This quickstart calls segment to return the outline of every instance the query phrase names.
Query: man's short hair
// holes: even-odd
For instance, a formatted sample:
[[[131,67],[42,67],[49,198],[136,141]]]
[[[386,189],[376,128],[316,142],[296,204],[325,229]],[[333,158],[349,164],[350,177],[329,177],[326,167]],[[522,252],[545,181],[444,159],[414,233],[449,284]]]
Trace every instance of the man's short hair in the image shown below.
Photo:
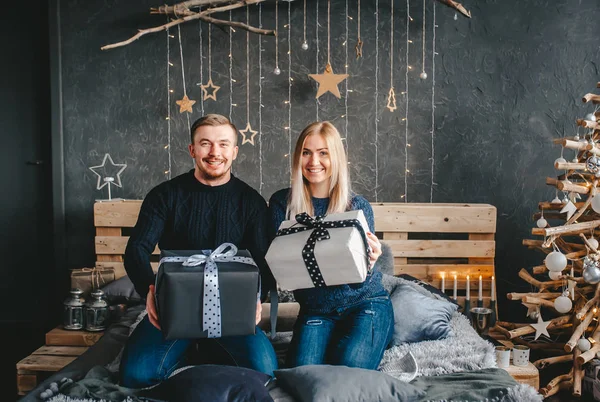
[[[234,145],[237,145],[238,139],[238,132],[236,126],[226,117],[222,115],[216,114],[208,114],[196,120],[191,127],[190,133],[191,143],[194,144],[194,139],[195,133],[198,128],[202,126],[217,126],[226,125],[232,128],[235,136]]]

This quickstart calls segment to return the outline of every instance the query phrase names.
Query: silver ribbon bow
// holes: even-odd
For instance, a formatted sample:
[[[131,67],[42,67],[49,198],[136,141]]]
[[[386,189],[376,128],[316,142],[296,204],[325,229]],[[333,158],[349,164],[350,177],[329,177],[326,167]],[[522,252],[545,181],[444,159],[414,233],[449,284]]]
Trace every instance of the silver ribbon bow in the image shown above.
[[[202,254],[197,254],[187,257],[165,257],[161,259],[160,263],[167,262],[182,262],[182,266],[188,266],[193,267],[206,264],[204,271],[203,300],[203,331],[208,331],[208,338],[216,338],[221,337],[221,313],[219,283],[217,262],[238,262],[257,266],[252,258],[246,257],[236,257],[238,250],[234,244],[230,243],[223,243],[208,255]],[[224,252],[228,247],[228,251]]]

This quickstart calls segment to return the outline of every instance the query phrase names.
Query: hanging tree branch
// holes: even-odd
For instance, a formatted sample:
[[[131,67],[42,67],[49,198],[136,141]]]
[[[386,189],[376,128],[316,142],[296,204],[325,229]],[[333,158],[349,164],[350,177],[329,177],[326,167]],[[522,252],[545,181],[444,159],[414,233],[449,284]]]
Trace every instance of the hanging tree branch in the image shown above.
[[[150,13],[155,14],[172,15],[174,18],[168,23],[156,27],[138,30],[137,34],[126,40],[101,47],[101,51],[124,46],[133,42],[147,34],[163,31],[180,24],[190,21],[199,19],[205,22],[221,26],[228,26],[243,29],[256,34],[277,36],[276,30],[261,29],[241,22],[217,19],[209,15],[214,13],[228,11],[264,2],[265,0],[190,0],[175,4],[171,6],[166,5],[151,9]],[[435,0],[458,11],[466,17],[471,18],[471,13],[467,10],[458,2],[451,0]],[[208,6],[209,8],[201,10],[203,6]]]

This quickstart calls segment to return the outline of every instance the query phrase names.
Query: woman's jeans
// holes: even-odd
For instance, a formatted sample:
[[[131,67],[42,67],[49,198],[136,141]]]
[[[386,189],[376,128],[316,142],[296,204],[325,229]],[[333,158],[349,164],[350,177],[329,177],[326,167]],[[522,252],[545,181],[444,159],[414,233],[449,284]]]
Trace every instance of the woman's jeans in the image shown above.
[[[161,331],[152,325],[146,316],[135,329],[131,335],[123,352],[120,368],[121,385],[132,388],[142,388],[154,385],[168,378],[174,370],[188,364],[218,364],[239,366],[252,369],[273,376],[273,371],[277,369],[277,359],[271,343],[262,330],[257,327],[255,335],[239,336],[196,340],[190,339],[165,340]],[[197,356],[191,357],[196,352]]]
[[[385,351],[392,338],[394,327],[393,309],[389,296],[385,295],[368,299],[346,307],[340,308],[329,314],[300,314],[295,325],[293,336],[287,356],[287,366],[292,367],[306,365],[322,364],[343,365],[368,369],[377,369]]]

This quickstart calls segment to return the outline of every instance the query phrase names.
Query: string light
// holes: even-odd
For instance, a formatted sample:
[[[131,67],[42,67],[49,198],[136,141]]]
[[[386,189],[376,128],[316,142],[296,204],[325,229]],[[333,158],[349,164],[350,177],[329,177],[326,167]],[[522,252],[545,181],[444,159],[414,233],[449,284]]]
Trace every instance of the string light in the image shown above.
[[[259,124],[258,131],[259,139],[258,137],[259,160],[259,193],[262,194],[263,184],[262,153],[262,89],[262,35],[258,35],[259,45],[259,56],[258,54],[259,62],[259,103],[258,112]],[[263,29],[262,28],[262,3],[259,3],[259,28]]]
[[[408,117],[409,100],[408,89],[408,73],[411,68],[408,64],[409,56],[409,47],[407,42],[406,50],[406,54],[407,68],[405,74],[405,117],[401,120],[405,121],[405,167],[406,173],[409,173],[408,166],[408,121],[407,123]],[[410,12],[410,4],[409,0],[406,1],[407,11],[406,36],[408,42],[409,34],[409,23],[412,19],[409,14]],[[408,174],[405,174],[404,177],[404,201],[408,203]]]
[[[316,0],[316,16],[315,31],[316,53],[316,66],[315,70],[319,70],[319,14],[319,0]],[[315,98],[316,112],[316,121],[319,121],[319,98]],[[318,84],[316,84],[317,86],[318,88]]]
[[[169,34],[169,30],[168,27],[166,31],[167,37],[167,66],[166,70],[167,78],[167,118],[166,116],[167,124],[167,144],[164,149],[167,149],[168,157],[168,169],[165,173],[168,179],[171,180],[171,118],[170,120],[171,112],[171,94],[172,90],[170,90],[170,66],[172,65],[169,60],[170,60],[170,38],[174,36]],[[167,19],[168,22],[168,16]]]
[[[378,107],[379,101],[378,85],[379,63],[379,0],[376,0],[376,13],[375,11],[376,21],[375,27],[376,35],[375,48],[376,52],[375,61],[375,141],[374,145],[375,149],[375,186],[374,190],[375,194],[375,202],[378,202],[378,134],[378,129],[379,111]]]
[[[233,64],[232,53],[232,34],[233,30],[229,30],[228,34],[229,36],[229,84],[230,88],[229,95],[230,104],[229,111],[229,119],[232,120],[233,98],[233,83],[234,81],[232,75],[232,68]],[[232,12],[230,9],[229,14],[229,21],[232,22]]]
[[[275,63],[274,74],[278,76],[281,72],[281,71],[279,67],[278,46],[279,39],[278,18],[278,13],[279,15],[278,8],[278,0],[276,0],[275,5],[275,14],[276,24],[275,29],[276,33],[275,42]]]
[[[345,81],[345,95],[344,100],[345,114],[341,117],[345,117],[345,137],[348,138],[349,134],[348,133],[348,86],[349,76]],[[345,38],[344,43],[345,49],[345,73],[348,74],[348,46],[345,46],[348,40],[348,18],[346,18],[345,21]],[[348,0],[345,0],[345,12],[347,17],[348,17]],[[343,143],[345,144],[346,153],[348,153],[348,142],[347,140]]]
[[[420,75],[420,78],[424,80],[428,77],[425,71],[425,45],[426,39],[425,35],[426,19],[426,5],[425,0],[423,0],[423,4],[422,19],[423,17],[422,26],[422,71]]]
[[[291,154],[291,129],[290,129],[292,121],[291,120],[291,89],[292,85],[291,74],[291,14],[291,2],[288,2],[287,15],[288,20],[287,29],[288,55],[288,154]],[[290,172],[290,186],[291,184],[291,158],[289,158],[288,163],[288,172]]]
[[[432,68],[431,72],[432,78],[432,88],[431,109],[432,113],[431,118],[431,175],[430,198],[430,202],[433,202],[433,192],[435,183],[434,178],[435,150],[435,81],[435,55],[437,54],[435,50],[436,38],[436,6],[434,1],[433,7],[432,42]]]
[[[308,46],[306,34],[306,17],[307,13],[306,12],[306,8],[307,0],[304,0],[303,3],[303,42],[301,46],[303,50],[308,50]]]
[[[199,43],[200,65],[200,84],[197,85],[201,85],[203,81],[203,46],[202,27],[202,23],[199,19],[198,23],[199,29]],[[200,99],[201,105],[201,113],[203,117],[204,115],[204,98],[202,95]]]

